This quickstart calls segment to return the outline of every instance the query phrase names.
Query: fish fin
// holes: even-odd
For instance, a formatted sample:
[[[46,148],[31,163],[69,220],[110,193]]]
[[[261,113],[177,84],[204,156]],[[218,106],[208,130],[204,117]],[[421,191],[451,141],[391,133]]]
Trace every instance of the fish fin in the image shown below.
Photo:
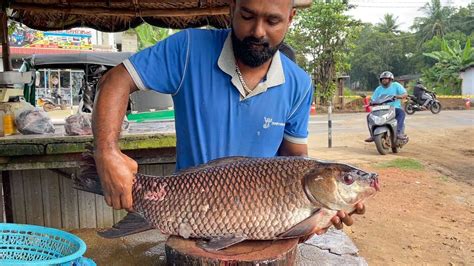
[[[98,232],[101,237],[108,238],[116,238],[125,236],[149,230],[154,228],[144,219],[144,217],[137,213],[128,213],[122,220],[117,223],[113,225],[113,227],[104,231]]]
[[[236,156],[232,156],[228,157],[225,157],[212,160],[205,164],[202,164],[184,169],[179,171],[175,173],[176,175],[181,174],[190,173],[209,168],[227,164],[233,162],[244,160],[251,158],[252,157]]]
[[[74,188],[76,189],[101,195],[103,195],[103,191],[101,186],[100,179],[97,172],[95,161],[93,155],[93,146],[86,146],[86,151],[82,153],[81,157],[80,166],[80,171],[79,175],[73,175],[72,179],[73,179]]]
[[[314,232],[316,226],[318,226],[321,215],[320,210],[322,209],[317,209],[317,210],[313,212],[313,214],[304,220],[299,223],[295,225],[285,232],[277,236],[277,237],[282,239],[289,238],[295,238],[303,236],[305,236]]]
[[[217,238],[213,238],[208,241],[199,241],[197,244],[199,247],[207,251],[217,251],[234,245],[244,241],[248,239],[246,236],[231,236],[229,237]]]

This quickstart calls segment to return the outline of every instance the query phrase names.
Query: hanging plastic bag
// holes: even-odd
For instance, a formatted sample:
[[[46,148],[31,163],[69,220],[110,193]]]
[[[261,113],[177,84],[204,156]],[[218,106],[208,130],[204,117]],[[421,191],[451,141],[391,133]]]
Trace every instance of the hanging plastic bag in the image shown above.
[[[65,122],[66,122],[64,126],[65,128],[66,135],[72,136],[85,135],[92,135],[92,115],[89,113],[79,113],[70,116],[66,118]]]
[[[19,114],[15,116],[15,122],[17,129],[20,133],[25,135],[36,134],[43,134],[54,133],[55,129],[52,121],[44,111],[35,109],[33,110],[25,110],[16,114]]]

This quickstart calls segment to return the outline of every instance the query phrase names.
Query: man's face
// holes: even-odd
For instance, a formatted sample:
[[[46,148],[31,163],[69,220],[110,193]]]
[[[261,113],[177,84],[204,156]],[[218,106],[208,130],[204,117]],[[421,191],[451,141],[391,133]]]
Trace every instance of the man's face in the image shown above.
[[[235,57],[245,64],[251,67],[259,67],[273,57],[283,40],[294,15],[295,11],[292,7],[292,0],[234,0],[231,5],[232,19],[232,40]]]
[[[390,84],[391,80],[392,79],[387,78],[383,78],[382,80],[381,78],[381,82],[383,86],[388,86]]]

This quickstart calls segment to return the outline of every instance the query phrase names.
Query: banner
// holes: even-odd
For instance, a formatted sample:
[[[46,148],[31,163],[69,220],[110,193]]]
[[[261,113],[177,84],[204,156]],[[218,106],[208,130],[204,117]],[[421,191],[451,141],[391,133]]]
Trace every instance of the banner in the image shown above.
[[[46,48],[63,49],[86,50],[92,50],[92,40],[91,42],[92,35],[90,30],[80,29],[75,29],[59,31],[54,31],[44,32],[22,27],[17,27],[9,37],[10,47],[33,48]]]

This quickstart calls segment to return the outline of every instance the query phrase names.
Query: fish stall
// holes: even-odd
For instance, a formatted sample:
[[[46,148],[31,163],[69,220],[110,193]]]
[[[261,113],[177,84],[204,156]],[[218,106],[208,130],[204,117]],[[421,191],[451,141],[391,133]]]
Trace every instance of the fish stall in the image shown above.
[[[89,248],[85,255],[101,265],[185,265],[191,263],[202,265],[208,262],[237,265],[282,265],[349,264],[366,265],[365,259],[356,256],[357,249],[348,237],[339,231],[331,230],[322,237],[314,237],[299,246],[297,238],[256,242],[246,241],[222,250],[209,252],[197,247],[197,240],[187,240],[177,236],[168,237],[157,230],[145,232],[115,239],[102,239],[97,233],[97,228],[109,228],[127,216],[124,211],[116,211],[106,205],[102,196],[74,189],[73,181],[79,174],[83,154],[93,143],[93,136],[69,136],[64,133],[62,126],[55,125],[54,133],[35,135],[23,135],[17,134],[0,137],[0,165],[2,188],[0,197],[1,221],[39,225],[65,229],[84,240]],[[42,0],[36,1],[34,5],[25,0],[8,1],[1,13],[3,25],[6,25],[6,11],[10,13],[8,17],[34,29],[43,30],[65,29],[80,25],[97,29],[101,31],[116,32],[136,27],[145,21],[156,26],[180,29],[189,27],[212,26],[218,28],[228,28],[230,24],[229,1],[181,1],[179,7],[172,1],[146,1],[139,0],[125,4],[121,1],[81,1],[65,0],[58,4]],[[173,121],[140,123],[145,117],[135,117],[126,131],[121,134],[120,149],[139,163],[139,173],[158,176],[171,174],[175,171],[176,139]],[[11,71],[7,33],[2,30],[2,54],[4,71]],[[295,7],[306,7],[312,4],[310,0],[295,1]]]
[[[0,169],[2,176],[3,193],[0,206],[4,206],[2,221],[40,225],[58,228],[93,228],[110,227],[124,216],[124,212],[114,210],[105,204],[103,197],[85,192],[74,190],[72,184],[72,176],[78,174],[82,154],[93,141],[93,136],[65,136],[59,128],[54,134],[38,135],[25,135],[17,134],[0,138]],[[156,175],[171,174],[175,169],[175,143],[174,122],[131,123],[128,132],[121,133],[120,146],[124,153],[138,161],[140,172]]]

